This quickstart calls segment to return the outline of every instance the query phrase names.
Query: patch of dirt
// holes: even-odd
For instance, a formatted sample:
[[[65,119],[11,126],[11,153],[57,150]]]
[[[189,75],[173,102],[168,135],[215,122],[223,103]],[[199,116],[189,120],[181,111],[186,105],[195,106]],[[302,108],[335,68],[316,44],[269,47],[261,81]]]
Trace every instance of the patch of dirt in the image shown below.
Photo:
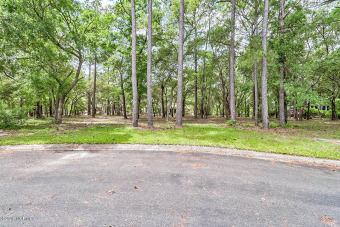
[[[73,122],[71,123],[55,124],[51,124],[51,126],[56,127],[56,130],[59,131],[77,130],[91,127],[98,126],[98,125],[103,126],[122,126],[127,124],[116,123],[104,122],[95,123],[95,124],[90,123],[86,123],[80,122],[81,123]]]
[[[57,194],[57,193],[54,194],[46,197],[45,196],[46,200],[50,201],[51,200],[58,195]]]
[[[15,137],[19,135],[20,134],[13,130],[6,130],[6,132],[0,132],[0,138],[11,137]]]
[[[176,227],[184,227],[188,225],[188,223],[189,219],[187,213],[186,215],[182,215],[180,219],[172,226]]]
[[[179,126],[181,127],[176,126],[160,127],[154,126],[156,127],[149,128],[148,126],[140,125],[134,129],[141,130],[156,131],[168,130],[180,128],[187,128],[187,126]]]
[[[323,123],[332,125],[336,125],[340,123],[336,121],[326,121],[328,122],[323,122]]]
[[[289,161],[285,163],[292,164],[300,164],[309,165],[321,167],[325,167],[329,169],[330,171],[334,171],[333,172],[338,170],[339,168],[340,170],[340,167],[334,165],[322,164],[316,163],[312,163],[301,161]]]
[[[204,166],[200,164],[194,164],[193,167],[198,168],[202,168]]]
[[[340,140],[338,139],[330,139],[328,140],[332,143],[340,146]]]
[[[313,140],[321,141],[325,142],[329,142],[340,146],[340,140],[338,139],[327,139],[313,138]]]
[[[107,194],[106,197],[107,198],[116,193],[116,191],[114,190],[107,190],[106,193]]]
[[[319,217],[318,220],[323,223],[330,226],[334,227],[338,226],[336,222],[333,218],[323,217]]]
[[[259,132],[268,133],[283,134],[292,133],[296,133],[298,132],[297,129],[293,129],[279,128],[270,128],[269,130],[265,130],[261,128],[258,126],[246,126],[238,125],[233,127],[234,128],[246,130],[258,131]],[[223,126],[226,127],[232,127],[230,126]]]
[[[140,130],[155,131],[159,131],[167,129],[167,128],[151,127],[145,126],[139,126],[134,129]],[[168,129],[172,129],[170,128],[168,128]]]
[[[198,149],[192,150],[179,149],[175,149],[173,150],[174,152],[183,153],[191,153],[204,152],[208,152],[206,151],[199,150],[199,147]]]
[[[253,156],[252,155],[242,154],[231,154],[231,156],[244,157],[249,158],[253,158]]]

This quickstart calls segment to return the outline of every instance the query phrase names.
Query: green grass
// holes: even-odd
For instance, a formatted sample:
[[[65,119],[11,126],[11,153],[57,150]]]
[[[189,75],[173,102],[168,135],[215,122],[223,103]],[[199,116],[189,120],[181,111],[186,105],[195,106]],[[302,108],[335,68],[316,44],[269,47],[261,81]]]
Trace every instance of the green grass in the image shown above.
[[[315,140],[308,136],[308,131],[314,129],[318,132],[317,127],[304,125],[296,125],[294,131],[285,133],[265,132],[261,130],[255,130],[249,127],[230,127],[226,124],[187,124],[182,128],[170,128],[163,125],[156,127],[156,130],[150,130],[141,128],[137,129],[133,128],[129,125],[113,125],[81,126],[76,127],[68,124],[59,126],[52,124],[47,120],[43,121],[34,121],[28,122],[28,125],[19,130],[8,131],[15,136],[0,138],[0,145],[29,144],[62,143],[94,143],[111,144],[115,143],[126,144],[170,144],[210,146],[232,148],[278,153],[290,154],[323,158],[336,159],[340,160],[340,146],[329,142],[319,141]],[[330,138],[337,136],[339,132],[335,133]]]

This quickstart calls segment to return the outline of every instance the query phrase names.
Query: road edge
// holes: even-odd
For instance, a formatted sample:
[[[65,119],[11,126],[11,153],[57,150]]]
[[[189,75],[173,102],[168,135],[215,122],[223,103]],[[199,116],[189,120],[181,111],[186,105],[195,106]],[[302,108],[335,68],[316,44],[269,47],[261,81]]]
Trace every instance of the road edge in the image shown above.
[[[0,146],[0,154],[17,151],[28,151],[32,150],[45,151],[49,150],[66,151],[98,150],[127,150],[162,151],[185,152],[197,152],[221,155],[239,156],[240,157],[260,159],[275,162],[282,162],[296,164],[302,164],[340,168],[340,160],[336,160],[319,158],[302,156],[298,156],[286,154],[280,154],[246,150],[235,149],[216,147],[197,146],[185,145],[159,145],[137,144],[37,144],[33,145],[8,145]]]

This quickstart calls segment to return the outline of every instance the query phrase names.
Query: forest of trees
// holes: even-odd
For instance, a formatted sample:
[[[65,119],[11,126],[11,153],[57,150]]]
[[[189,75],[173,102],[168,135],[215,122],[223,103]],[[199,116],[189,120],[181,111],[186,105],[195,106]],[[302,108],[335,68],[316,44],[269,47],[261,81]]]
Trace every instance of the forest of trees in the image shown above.
[[[158,116],[168,120],[169,116],[176,117],[176,126],[182,126],[182,117],[188,115],[197,118],[207,118],[211,116],[219,116],[234,122],[239,117],[253,118],[255,126],[262,122],[263,129],[268,129],[270,120],[276,118],[283,126],[291,116],[297,120],[310,119],[315,116],[337,120],[340,115],[340,3],[336,1],[261,0],[156,0],[132,1],[120,0],[115,1],[81,0],[1,0],[0,8],[0,110],[19,109],[36,118],[53,117],[57,123],[62,123],[62,115],[90,115],[94,117],[98,113],[131,117],[133,126],[138,126],[139,115],[148,115],[148,127],[153,127],[153,117]]]

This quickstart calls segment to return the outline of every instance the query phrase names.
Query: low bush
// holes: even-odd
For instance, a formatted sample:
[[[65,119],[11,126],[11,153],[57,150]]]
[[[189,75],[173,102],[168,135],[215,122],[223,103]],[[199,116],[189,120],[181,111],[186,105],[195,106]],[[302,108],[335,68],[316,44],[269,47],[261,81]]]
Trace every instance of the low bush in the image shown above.
[[[13,128],[17,128],[24,123],[24,122],[27,118],[26,113],[27,113],[25,109],[23,108],[9,108],[5,106],[0,106],[0,128],[3,129]]]
[[[270,117],[272,117],[276,115],[277,114],[277,110],[274,110],[272,109],[268,111]]]
[[[270,122],[270,128],[276,128],[280,126],[280,125],[274,122]]]
[[[232,120],[230,120],[227,122],[227,126],[236,126],[237,122],[236,124],[236,121]]]

